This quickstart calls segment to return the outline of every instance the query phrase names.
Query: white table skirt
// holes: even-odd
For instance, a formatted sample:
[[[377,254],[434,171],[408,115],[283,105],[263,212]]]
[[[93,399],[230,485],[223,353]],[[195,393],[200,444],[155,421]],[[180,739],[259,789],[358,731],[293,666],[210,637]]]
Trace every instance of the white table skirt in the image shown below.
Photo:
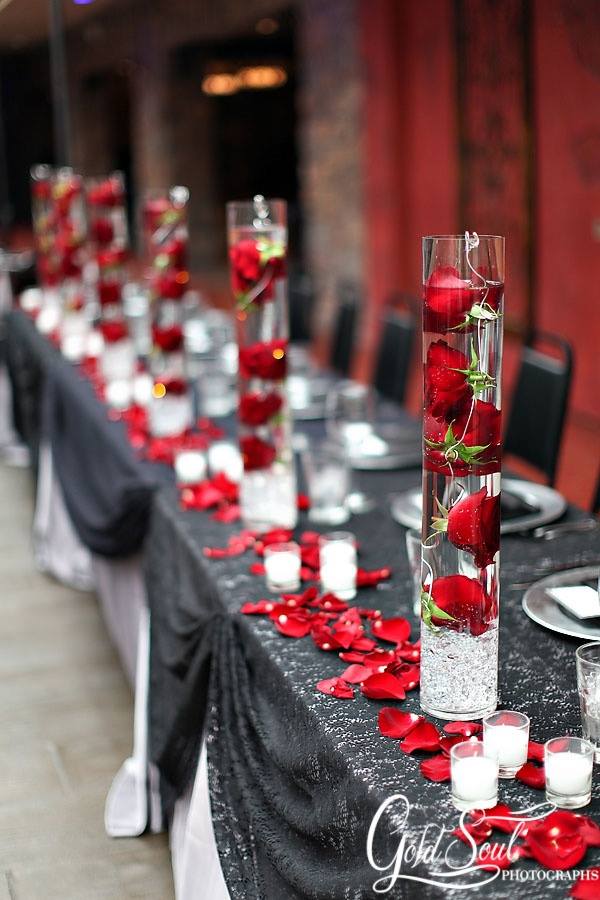
[[[38,485],[34,523],[34,548],[36,563],[40,569],[67,584],[85,590],[96,590],[107,629],[116,647],[131,685],[135,688],[135,681],[140,613],[147,603],[139,554],[124,560],[113,560],[92,554],[79,541],[65,506],[61,488],[53,472],[51,447],[44,441],[40,447]],[[222,873],[211,820],[205,751],[204,742],[192,790],[177,802],[170,832],[172,862],[177,900],[230,900]],[[160,817],[155,801],[157,796],[156,770],[149,766],[150,789],[149,824],[151,830],[158,830]]]

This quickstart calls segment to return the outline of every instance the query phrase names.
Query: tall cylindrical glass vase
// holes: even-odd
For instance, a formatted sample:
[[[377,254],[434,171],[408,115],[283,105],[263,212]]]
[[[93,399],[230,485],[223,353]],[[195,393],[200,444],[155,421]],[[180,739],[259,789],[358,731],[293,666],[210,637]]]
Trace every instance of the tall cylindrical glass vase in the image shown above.
[[[262,531],[275,527],[293,528],[297,518],[296,483],[291,438],[292,424],[286,391],[288,324],[286,262],[287,246],[287,210],[285,200],[267,200],[258,195],[253,201],[229,203],[227,208],[229,252],[232,291],[235,299],[239,354],[239,402],[238,413],[241,451],[244,465],[244,473],[240,488],[242,518],[249,528]]]
[[[495,710],[497,703],[498,657],[501,429],[500,397],[504,279],[504,238],[467,233],[459,236],[436,236],[423,238],[423,301],[424,425],[422,550],[421,705],[426,712],[445,719],[477,719]]]

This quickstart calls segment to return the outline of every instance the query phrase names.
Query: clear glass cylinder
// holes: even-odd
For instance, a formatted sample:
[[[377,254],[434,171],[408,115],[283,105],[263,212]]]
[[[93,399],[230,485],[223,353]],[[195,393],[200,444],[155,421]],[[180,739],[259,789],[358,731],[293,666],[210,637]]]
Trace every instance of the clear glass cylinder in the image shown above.
[[[501,428],[500,398],[504,280],[504,238],[496,236],[480,236],[468,233],[460,236],[436,236],[423,238],[423,361],[424,365],[421,641],[421,707],[430,714],[447,719],[478,719],[494,711],[497,704],[500,510]]]
[[[177,301],[183,297],[189,286],[188,255],[188,227],[187,223],[189,196],[189,189],[178,184],[167,189],[154,189],[146,191],[141,207],[141,241],[144,260],[144,269],[152,301],[164,300]]]
[[[227,207],[228,233],[231,285],[235,301],[239,355],[239,401],[238,410],[240,445],[244,466],[240,495],[242,516],[247,527],[260,531],[275,527],[294,528],[297,518],[296,480],[291,442],[292,423],[286,391],[288,331],[287,279],[286,268],[287,244],[287,210],[285,200],[267,200],[258,195],[253,201],[229,203]]]
[[[123,173],[116,171],[106,176],[87,178],[85,183],[87,204],[90,244],[93,250],[93,260],[90,264],[90,280],[100,305],[102,318],[112,318],[121,316],[122,289],[126,279],[125,264],[128,258],[129,240],[125,200],[126,196],[125,181]]]

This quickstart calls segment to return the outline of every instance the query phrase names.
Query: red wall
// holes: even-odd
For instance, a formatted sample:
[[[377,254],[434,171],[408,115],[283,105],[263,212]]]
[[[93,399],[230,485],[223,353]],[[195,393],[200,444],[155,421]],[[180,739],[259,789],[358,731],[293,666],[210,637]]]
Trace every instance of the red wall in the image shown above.
[[[539,327],[565,336],[576,349],[576,368],[572,404],[574,411],[600,420],[600,5],[592,0],[571,5],[555,0],[537,0],[534,9],[535,128],[537,165],[536,213],[537,223],[535,242],[537,263],[536,320]]]

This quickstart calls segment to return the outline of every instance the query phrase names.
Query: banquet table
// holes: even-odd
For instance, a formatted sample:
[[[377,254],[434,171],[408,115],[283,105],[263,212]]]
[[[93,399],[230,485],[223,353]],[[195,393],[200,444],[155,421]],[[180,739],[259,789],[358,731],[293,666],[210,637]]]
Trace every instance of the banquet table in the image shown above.
[[[450,803],[448,785],[425,781],[419,770],[420,757],[403,754],[395,741],[382,737],[377,726],[378,709],[391,702],[368,700],[357,691],[354,700],[338,700],[315,691],[317,681],[341,674],[345,666],[335,653],[321,652],[309,638],[294,640],[278,634],[266,617],[239,615],[243,602],[269,596],[262,578],[249,574],[253,551],[234,558],[208,559],[201,553],[204,547],[222,546],[241,526],[215,522],[207,512],[183,511],[171,476],[136,459],[120,424],[108,420],[105,410],[71,367],[64,365],[58,378],[52,376],[55,417],[78,396],[90,410],[105,452],[131,489],[117,495],[136,535],[129,552],[141,549],[151,624],[149,736],[151,758],[159,767],[164,806],[169,814],[207,772],[214,836],[228,893],[233,900],[283,900],[299,898],[346,900],[374,897],[373,882],[382,875],[370,867],[365,850],[368,827],[381,804],[393,794],[404,794],[411,808],[402,832],[417,843],[427,825],[454,829],[460,816]],[[566,534],[554,542],[535,541],[529,536],[505,536],[501,545],[500,706],[524,711],[532,718],[532,739],[542,741],[559,734],[580,732],[575,673],[575,640],[547,632],[528,620],[521,609],[522,588],[512,586],[546,575],[562,565],[592,565],[600,563],[599,533]],[[413,638],[419,636],[412,610],[413,584],[405,549],[404,530],[390,519],[387,494],[414,486],[420,478],[417,469],[403,471],[360,473],[361,486],[379,500],[373,512],[353,517],[348,525],[360,543],[361,564],[369,569],[391,566],[393,577],[376,588],[361,589],[354,604],[381,610],[384,616],[404,615],[413,623]],[[39,442],[39,379],[22,377],[26,367],[48,371],[52,350],[18,311],[7,317],[13,385],[31,446]],[[68,481],[86,468],[86,457],[58,461],[77,418],[65,413],[60,443],[51,421],[46,424],[72,523],[87,546],[99,526],[103,543],[91,548],[98,555],[113,549],[124,534],[120,515],[112,535],[107,506],[96,519],[93,491],[83,508],[69,493]],[[375,847],[379,860],[390,862],[400,837],[391,832],[401,824],[396,807],[382,816]],[[519,810],[543,801],[543,794],[515,781],[501,783],[500,800]],[[399,879],[389,897],[449,897],[449,887]],[[566,896],[566,882],[557,879],[524,881],[523,897]],[[518,896],[517,882],[500,878],[475,890],[476,896],[499,898]],[[587,813],[600,821],[600,785],[597,781]],[[589,849],[582,867],[600,864],[600,849]],[[409,874],[430,879],[431,866],[421,861]],[[409,693],[401,709],[418,711],[418,692]],[[320,434],[320,424],[301,425],[310,437]],[[520,870],[540,869],[527,859],[516,864]],[[141,497],[145,515],[130,513]],[[584,515],[570,506],[566,519]],[[299,528],[310,527],[302,515]]]

